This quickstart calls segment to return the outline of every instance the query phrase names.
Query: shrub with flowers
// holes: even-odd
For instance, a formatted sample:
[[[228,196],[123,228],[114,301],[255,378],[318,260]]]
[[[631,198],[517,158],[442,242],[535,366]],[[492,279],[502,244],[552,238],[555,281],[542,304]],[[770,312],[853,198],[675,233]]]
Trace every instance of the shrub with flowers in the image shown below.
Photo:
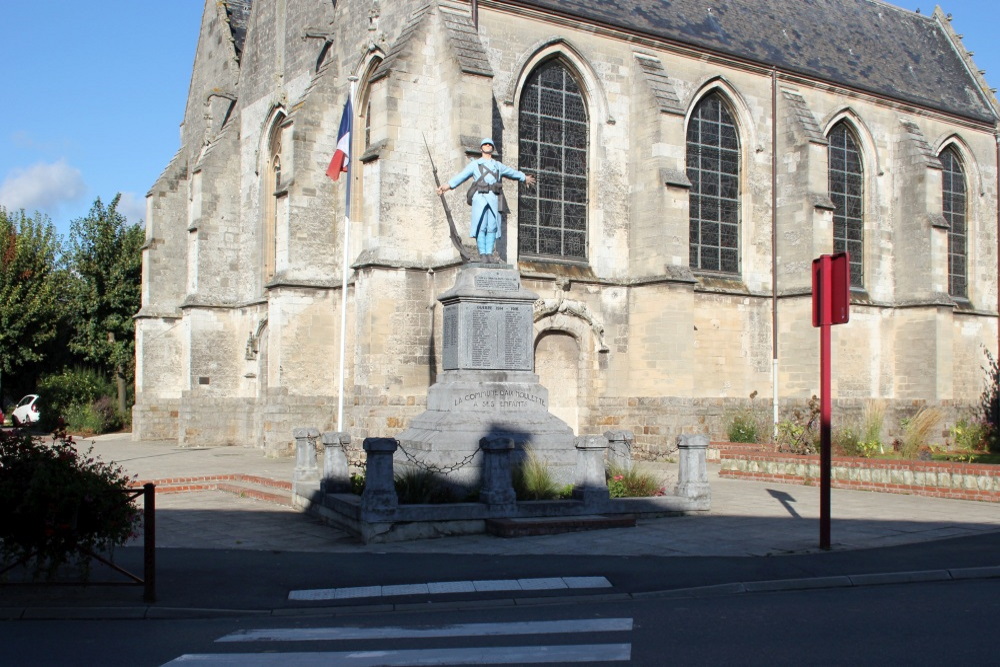
[[[64,430],[56,430],[50,443],[23,430],[0,432],[0,556],[5,564],[21,563],[34,566],[35,577],[45,572],[51,578],[62,564],[72,562],[79,565],[86,573],[91,553],[108,550],[127,542],[133,535],[141,515],[137,506],[127,495],[131,481],[121,466],[103,462],[92,455],[92,448],[83,453],[79,452],[71,436],[67,436]]]

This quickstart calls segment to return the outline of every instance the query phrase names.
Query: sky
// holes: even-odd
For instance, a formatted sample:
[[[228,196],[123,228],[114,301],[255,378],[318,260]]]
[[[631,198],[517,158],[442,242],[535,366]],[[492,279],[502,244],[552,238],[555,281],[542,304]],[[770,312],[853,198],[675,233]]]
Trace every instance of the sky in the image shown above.
[[[6,27],[0,40],[4,100],[0,107],[0,206],[46,214],[55,224],[59,233],[67,235],[72,220],[85,216],[98,196],[106,204],[119,192],[123,196],[119,208],[134,224],[145,218],[144,196],[179,148],[179,128],[184,111],[204,0],[162,0],[158,2],[135,0],[48,0],[44,1],[0,0],[0,14]],[[953,25],[991,85],[1000,88],[1000,43],[995,34],[1000,22],[1000,0],[939,0],[943,10],[953,15]],[[891,4],[930,15],[936,4],[930,0],[894,0]]]

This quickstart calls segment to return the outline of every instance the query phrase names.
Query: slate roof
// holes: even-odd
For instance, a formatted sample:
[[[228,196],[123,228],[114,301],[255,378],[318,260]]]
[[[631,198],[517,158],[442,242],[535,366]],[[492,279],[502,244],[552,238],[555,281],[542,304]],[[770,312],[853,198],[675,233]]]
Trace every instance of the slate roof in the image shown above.
[[[236,53],[237,60],[241,59],[252,7],[252,0],[225,0],[224,4]]]
[[[981,121],[995,122],[992,107],[937,20],[875,0],[497,0],[503,4],[539,9],[736,57],[799,74]]]

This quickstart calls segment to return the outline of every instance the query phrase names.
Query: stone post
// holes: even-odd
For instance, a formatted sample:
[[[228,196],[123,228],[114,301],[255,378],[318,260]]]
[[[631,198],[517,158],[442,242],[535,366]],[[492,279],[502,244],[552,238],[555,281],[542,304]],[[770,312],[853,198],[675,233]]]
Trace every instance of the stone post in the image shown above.
[[[394,485],[393,466],[393,455],[400,444],[395,438],[364,438],[363,447],[367,454],[366,478],[361,503],[363,521],[387,520],[392,518],[398,505],[398,499]]]
[[[296,466],[293,473],[293,494],[298,493],[298,489],[301,484],[318,481],[319,475],[317,463],[315,442],[320,433],[317,428],[297,428],[292,430],[296,448]]]
[[[692,500],[710,500],[711,494],[708,479],[706,457],[709,440],[707,435],[680,435],[677,440],[679,457],[678,480],[675,490],[675,495]]]
[[[483,453],[481,501],[489,506],[491,516],[512,516],[516,510],[516,496],[512,483],[511,455],[515,447],[513,439],[506,437],[484,437],[478,442]]]
[[[606,437],[594,435],[588,435],[575,438],[577,452],[576,475],[576,481],[573,491],[573,498],[583,501],[587,505],[603,506],[607,504],[609,497],[604,460],[608,442]]]
[[[347,432],[331,432],[323,432],[321,440],[324,448],[323,467],[323,475],[321,481],[321,489],[326,493],[345,493],[350,492],[350,473],[348,460],[343,446],[350,444],[351,438]]]
[[[612,430],[604,433],[605,438],[609,441],[608,460],[609,464],[616,466],[625,470],[631,470],[633,461],[632,456],[632,449],[634,442],[634,432],[626,430]]]

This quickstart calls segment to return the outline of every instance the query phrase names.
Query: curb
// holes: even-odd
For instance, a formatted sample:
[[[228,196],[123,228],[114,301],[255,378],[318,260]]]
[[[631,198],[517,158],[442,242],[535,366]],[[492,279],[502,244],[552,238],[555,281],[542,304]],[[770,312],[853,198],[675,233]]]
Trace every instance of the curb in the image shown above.
[[[1000,565],[952,569],[848,575],[719,584],[677,589],[628,593],[604,593],[600,594],[466,600],[412,602],[261,609],[235,609],[138,606],[134,607],[0,607],[0,621],[21,620],[166,620],[249,616],[258,617],[336,616],[370,613],[409,612],[424,610],[480,609],[501,607],[613,602],[636,600],[721,597],[743,594],[864,587],[934,582],[1000,578]]]

